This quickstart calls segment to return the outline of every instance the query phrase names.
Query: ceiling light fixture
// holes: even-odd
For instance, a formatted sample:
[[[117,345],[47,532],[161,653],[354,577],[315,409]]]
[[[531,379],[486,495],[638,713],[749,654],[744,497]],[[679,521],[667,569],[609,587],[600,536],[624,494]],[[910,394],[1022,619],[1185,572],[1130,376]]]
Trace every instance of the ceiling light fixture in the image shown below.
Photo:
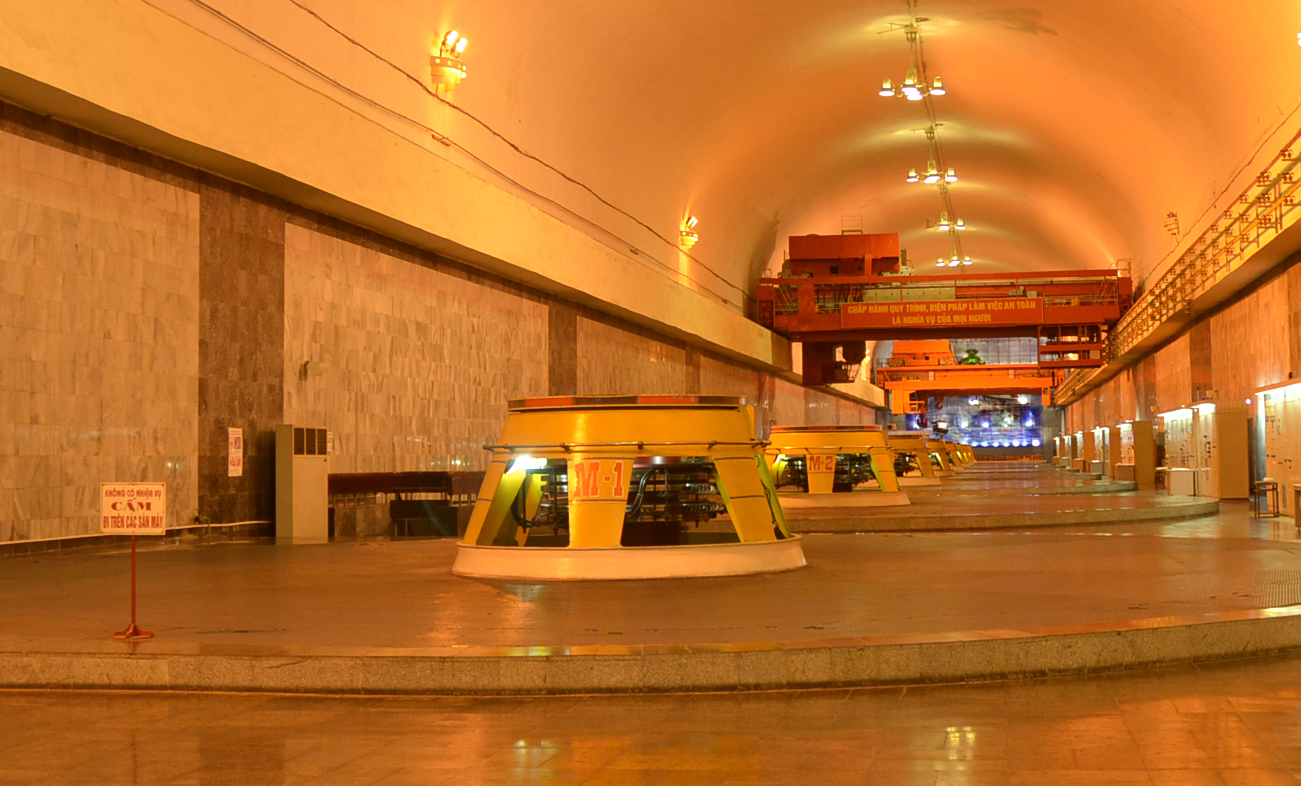
[[[878,94],[883,97],[900,97],[910,101],[920,101],[929,96],[941,96],[947,94],[940,77],[935,77],[929,87],[919,74],[918,68],[914,66],[910,68],[897,89],[892,80],[884,79]]]
[[[974,264],[972,259],[964,254],[960,232],[966,229],[965,221],[954,218],[955,211],[949,186],[959,180],[954,168],[947,166],[937,135],[940,126],[933,105],[926,103],[929,126],[923,128],[930,154],[925,170],[909,169],[905,180],[910,183],[923,182],[937,187],[944,207],[937,225],[928,218],[925,223],[928,230],[933,227],[948,233],[952,248],[951,258],[939,258],[936,266],[952,268]],[[883,80],[878,95],[882,97],[897,97],[912,101],[927,101],[933,96],[943,96],[948,92],[941,78],[927,74],[921,51],[921,23],[929,20],[914,13],[906,24],[891,25],[892,30],[902,30],[909,44],[910,65],[903,80],[897,83],[888,78]]]

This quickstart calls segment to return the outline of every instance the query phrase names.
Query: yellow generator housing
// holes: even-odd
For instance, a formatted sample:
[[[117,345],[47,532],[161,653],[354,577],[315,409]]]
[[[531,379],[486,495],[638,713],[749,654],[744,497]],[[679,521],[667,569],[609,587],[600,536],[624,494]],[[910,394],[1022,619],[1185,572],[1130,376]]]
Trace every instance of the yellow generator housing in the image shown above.
[[[639,578],[678,575],[722,575],[803,566],[802,550],[788,529],[764,455],[765,442],[755,438],[753,412],[741,399],[703,396],[568,396],[511,400],[500,442],[485,447],[493,454],[453,571],[470,575],[548,578]],[[784,546],[766,557],[755,550],[739,551],[737,546],[760,545]],[[703,528],[699,525],[716,518],[731,526]],[[721,558],[710,559],[709,547],[720,547]]]
[[[894,455],[889,446],[886,432],[877,427],[863,426],[812,426],[808,427],[773,427],[767,452],[777,486],[795,486],[808,493],[817,494],[853,491],[855,486],[875,480],[881,492],[896,492],[900,491],[894,463]]]

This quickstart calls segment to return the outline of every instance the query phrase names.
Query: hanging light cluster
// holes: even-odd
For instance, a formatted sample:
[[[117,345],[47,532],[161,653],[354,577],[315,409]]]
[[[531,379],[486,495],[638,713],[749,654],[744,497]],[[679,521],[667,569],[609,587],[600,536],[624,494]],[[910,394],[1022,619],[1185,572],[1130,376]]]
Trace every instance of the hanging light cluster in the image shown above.
[[[946,93],[940,77],[935,77],[929,87],[925,84],[924,80],[919,80],[917,68],[911,68],[897,91],[893,82],[888,78],[884,80],[879,95],[885,97],[899,97],[912,101],[919,101],[929,96],[941,96]]]
[[[949,233],[953,252],[948,259],[940,258],[937,264],[941,267],[956,267],[974,264],[972,259],[963,252],[959,233],[967,229],[963,219],[950,220],[955,213],[949,187],[959,179],[954,168],[946,166],[937,135],[937,123],[932,97],[945,95],[947,91],[939,77],[928,79],[923,58],[919,22],[926,21],[913,15],[906,25],[899,26],[904,32],[910,47],[911,64],[903,81],[897,86],[889,79],[884,80],[879,95],[883,97],[900,97],[910,101],[921,102],[926,110],[929,122],[925,132],[931,152],[926,167],[920,171],[915,168],[909,169],[905,181],[936,186],[941,195],[942,209],[938,229]]]
[[[928,162],[927,167],[922,175],[919,175],[916,169],[910,169],[906,180],[910,183],[923,182],[927,184],[934,184],[938,183],[942,180],[946,183],[951,183],[956,182],[958,178],[953,168],[948,168],[946,172],[942,175],[937,168],[935,160],[931,158]]]
[[[945,231],[952,229],[956,231],[961,231],[966,229],[963,219],[959,219],[955,222],[950,222],[948,213],[946,211],[941,214],[940,221],[938,225],[938,229]]]

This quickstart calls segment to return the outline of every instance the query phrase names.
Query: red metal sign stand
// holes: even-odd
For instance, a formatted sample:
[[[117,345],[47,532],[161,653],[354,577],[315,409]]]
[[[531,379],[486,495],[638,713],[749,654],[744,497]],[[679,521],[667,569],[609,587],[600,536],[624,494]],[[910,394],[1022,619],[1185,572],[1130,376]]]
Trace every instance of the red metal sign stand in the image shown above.
[[[139,639],[152,638],[154,634],[139,627],[136,621],[136,612],[137,608],[136,597],[136,579],[137,575],[136,546],[136,534],[131,535],[131,623],[127,629],[113,633],[114,637],[118,639]]]

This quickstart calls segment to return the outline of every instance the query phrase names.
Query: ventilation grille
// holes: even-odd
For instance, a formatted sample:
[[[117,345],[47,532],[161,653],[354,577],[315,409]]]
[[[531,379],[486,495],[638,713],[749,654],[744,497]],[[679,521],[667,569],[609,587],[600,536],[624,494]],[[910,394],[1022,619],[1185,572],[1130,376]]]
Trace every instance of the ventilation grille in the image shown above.
[[[314,429],[295,427],[293,431],[293,455],[319,455],[323,456],[327,454],[327,429]]]

